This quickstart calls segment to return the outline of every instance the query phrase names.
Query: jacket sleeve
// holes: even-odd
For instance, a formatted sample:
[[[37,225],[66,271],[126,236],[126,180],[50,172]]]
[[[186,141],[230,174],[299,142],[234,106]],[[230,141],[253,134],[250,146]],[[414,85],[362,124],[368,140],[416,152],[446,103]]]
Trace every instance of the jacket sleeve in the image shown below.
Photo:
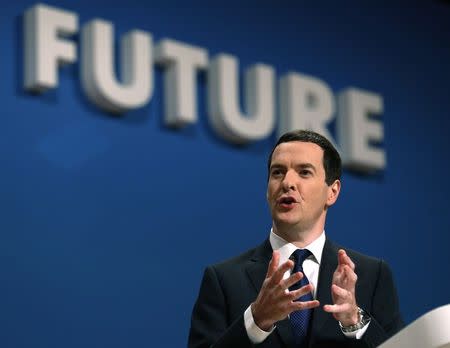
[[[244,348],[252,346],[246,331],[244,321],[244,313],[237,318],[229,318],[227,308],[225,295],[221,286],[217,273],[214,268],[211,266],[206,268],[202,280],[199,294],[193,310],[189,335],[188,344],[188,348],[219,348],[240,347]]]

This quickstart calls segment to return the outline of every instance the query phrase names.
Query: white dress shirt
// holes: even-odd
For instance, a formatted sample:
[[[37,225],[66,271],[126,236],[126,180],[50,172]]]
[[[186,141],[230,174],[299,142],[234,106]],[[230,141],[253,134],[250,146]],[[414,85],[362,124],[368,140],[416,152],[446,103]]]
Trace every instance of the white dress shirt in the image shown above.
[[[325,231],[318,238],[304,248],[309,250],[311,254],[303,263],[303,270],[305,275],[313,287],[313,298],[316,299],[319,270],[322,257],[323,248],[326,240]],[[250,305],[244,313],[244,319],[246,330],[251,342],[255,344],[263,342],[272,332],[275,328],[275,326],[269,331],[262,330],[256,325],[252,314],[251,307]],[[269,239],[273,250],[278,250],[280,255],[279,266],[286,262],[294,251],[298,248],[293,244],[286,241],[271,230]],[[343,334],[350,338],[360,339],[367,329],[370,323],[367,323],[364,327],[357,331],[349,333],[342,332]],[[288,270],[284,275],[283,280],[289,277],[292,271]]]

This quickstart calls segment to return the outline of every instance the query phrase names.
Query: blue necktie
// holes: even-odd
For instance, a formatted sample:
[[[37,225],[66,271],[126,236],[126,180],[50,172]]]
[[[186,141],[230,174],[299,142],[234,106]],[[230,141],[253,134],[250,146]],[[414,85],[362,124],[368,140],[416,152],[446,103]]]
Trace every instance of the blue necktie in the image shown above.
[[[293,312],[290,315],[290,320],[296,344],[299,345],[304,342],[307,336],[309,323],[312,313],[312,309],[306,309]],[[303,272],[303,262],[307,257],[311,255],[310,251],[306,249],[298,249],[291,255],[290,259],[294,261],[295,264],[292,273],[299,272]],[[310,283],[309,282],[305,274],[304,277],[298,282],[289,288],[290,291],[296,290]],[[311,292],[310,292],[296,300],[297,301],[312,301],[313,297]]]

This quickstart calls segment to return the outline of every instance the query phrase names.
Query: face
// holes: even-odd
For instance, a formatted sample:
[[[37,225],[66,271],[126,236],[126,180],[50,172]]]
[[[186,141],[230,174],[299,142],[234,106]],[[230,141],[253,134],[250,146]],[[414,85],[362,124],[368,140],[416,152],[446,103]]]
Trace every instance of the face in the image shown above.
[[[283,229],[321,233],[324,227],[327,208],[336,202],[340,188],[339,179],[329,186],[325,183],[325,170],[323,164],[323,149],[317,144],[307,142],[293,141],[279,144],[273,152],[268,182],[267,197],[275,229],[279,231]]]

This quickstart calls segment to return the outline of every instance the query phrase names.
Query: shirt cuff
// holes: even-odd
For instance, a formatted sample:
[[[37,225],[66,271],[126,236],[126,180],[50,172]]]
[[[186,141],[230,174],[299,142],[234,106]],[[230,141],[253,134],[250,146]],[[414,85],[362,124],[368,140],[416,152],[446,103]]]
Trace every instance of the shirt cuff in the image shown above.
[[[272,333],[275,328],[275,326],[274,325],[270,331],[265,331],[259,328],[255,323],[251,309],[251,304],[246,310],[244,313],[244,320],[245,326],[248,336],[250,340],[253,344],[258,344],[262,342]]]
[[[350,332],[346,332],[342,331],[344,335],[348,338],[357,339],[357,340],[361,339],[364,334],[369,326],[370,324],[370,320],[365,326],[358,330]]]

